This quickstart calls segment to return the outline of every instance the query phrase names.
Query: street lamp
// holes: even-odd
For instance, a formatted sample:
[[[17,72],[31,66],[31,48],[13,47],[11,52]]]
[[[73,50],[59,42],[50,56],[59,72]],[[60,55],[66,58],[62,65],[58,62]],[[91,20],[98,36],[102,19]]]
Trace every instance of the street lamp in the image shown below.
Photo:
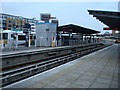
[[[28,32],[29,40],[28,38],[29,42],[28,48],[29,46],[30,48],[30,35],[31,31],[30,33],[31,30],[29,28]]]

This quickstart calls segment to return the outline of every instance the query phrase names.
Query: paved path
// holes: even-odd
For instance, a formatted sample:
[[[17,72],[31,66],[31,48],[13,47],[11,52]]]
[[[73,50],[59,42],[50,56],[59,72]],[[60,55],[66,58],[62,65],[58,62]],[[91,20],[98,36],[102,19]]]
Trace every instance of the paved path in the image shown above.
[[[118,84],[118,75],[120,75],[120,72],[118,72],[118,54],[120,55],[118,52],[118,46],[120,51],[120,45],[116,44],[111,46],[100,50],[73,61],[63,65],[47,71],[29,78],[25,80],[23,80],[19,82],[12,85],[8,86],[8,88],[116,88],[120,87]]]

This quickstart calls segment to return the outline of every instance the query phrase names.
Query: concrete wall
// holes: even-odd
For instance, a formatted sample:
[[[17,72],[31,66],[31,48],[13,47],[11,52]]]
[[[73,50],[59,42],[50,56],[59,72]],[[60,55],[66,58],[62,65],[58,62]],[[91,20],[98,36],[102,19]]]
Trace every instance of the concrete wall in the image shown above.
[[[56,24],[48,23],[37,23],[36,26],[36,46],[52,46],[52,38],[53,36],[56,41],[56,27],[57,25]]]
[[[88,48],[94,47],[95,49],[96,45],[102,45],[100,44],[87,44],[85,45],[69,46],[61,47],[57,48],[59,47],[50,48],[39,50],[39,49],[34,51],[34,50],[19,52],[12,53],[6,54],[2,54],[4,55],[0,56],[0,62],[2,62],[1,65],[2,63],[2,68],[8,68],[13,67],[17,65],[30,64],[36,63],[37,62],[41,62],[39,61],[44,60],[57,57],[60,56],[68,54],[69,56],[69,54],[77,52],[85,49]]]

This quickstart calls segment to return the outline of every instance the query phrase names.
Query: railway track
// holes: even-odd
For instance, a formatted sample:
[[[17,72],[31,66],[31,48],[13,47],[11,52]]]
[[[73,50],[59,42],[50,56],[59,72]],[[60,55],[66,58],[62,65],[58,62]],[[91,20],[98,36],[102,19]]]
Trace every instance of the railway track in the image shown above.
[[[55,67],[66,63],[81,57],[92,52],[96,51],[105,47],[107,47],[102,45],[97,47],[96,46],[92,46],[83,48],[82,47],[80,51],[72,51],[74,52],[67,55],[63,55],[62,57],[58,57],[50,59],[46,61],[41,62],[37,63],[39,62],[29,65],[28,65],[24,67],[20,67],[16,69],[13,69],[8,71],[4,71],[4,72],[0,74],[1,78],[0,79],[2,82],[2,87],[4,87],[5,86],[13,83],[26,78],[42,72],[50,69]]]

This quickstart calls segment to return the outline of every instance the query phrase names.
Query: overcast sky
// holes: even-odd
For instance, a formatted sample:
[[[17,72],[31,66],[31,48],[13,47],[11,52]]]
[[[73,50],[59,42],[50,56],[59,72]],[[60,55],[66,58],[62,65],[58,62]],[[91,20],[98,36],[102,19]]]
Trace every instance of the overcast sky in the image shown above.
[[[114,11],[118,11],[118,2],[3,2],[2,5],[2,12],[5,13],[13,15],[22,16],[28,18],[32,18],[34,17],[40,20],[40,13],[50,13],[58,19],[60,23],[59,22],[60,27],[62,25],[73,24],[81,26],[92,29],[99,31],[102,33],[104,33],[103,27],[107,27],[106,26],[94,17],[90,15],[89,14],[87,10],[97,10]]]

